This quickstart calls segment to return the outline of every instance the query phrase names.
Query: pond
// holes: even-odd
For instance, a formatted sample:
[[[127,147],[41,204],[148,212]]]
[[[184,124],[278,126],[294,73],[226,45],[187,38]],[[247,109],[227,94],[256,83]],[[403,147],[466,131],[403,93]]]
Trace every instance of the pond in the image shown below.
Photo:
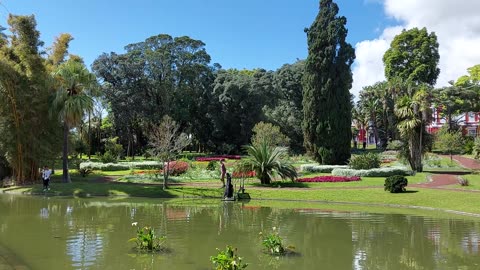
[[[188,269],[199,270],[214,269],[208,258],[216,253],[216,248],[224,249],[227,244],[238,248],[238,253],[249,265],[247,269],[402,269],[480,269],[480,219],[457,216],[429,217],[421,214],[369,213],[362,211],[348,211],[349,206],[343,206],[341,210],[332,210],[336,206],[324,205],[319,209],[305,208],[287,209],[259,206],[257,202],[239,203],[213,201],[138,199],[116,199],[100,198],[80,199],[49,197],[33,197],[0,195],[0,269],[10,269],[5,265],[5,260],[34,269]],[[162,235],[166,236],[169,253],[152,255],[136,253],[133,248],[136,244],[126,241],[135,236],[136,228],[131,226],[134,221],[140,226],[151,225]],[[286,244],[294,245],[299,255],[279,258],[263,254],[259,236],[260,231],[269,232],[272,227],[277,227]]]

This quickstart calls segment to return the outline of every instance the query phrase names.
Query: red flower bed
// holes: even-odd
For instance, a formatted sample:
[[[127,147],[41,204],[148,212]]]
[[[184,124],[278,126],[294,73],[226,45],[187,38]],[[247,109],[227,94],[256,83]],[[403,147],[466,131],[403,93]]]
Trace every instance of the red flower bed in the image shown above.
[[[198,157],[194,160],[199,161],[207,161],[205,162],[212,161],[219,161],[223,159],[232,159],[237,160],[241,159],[241,156],[237,155],[218,155],[220,156],[202,157]]]
[[[254,177],[256,176],[256,172],[254,171],[250,171],[248,172],[233,172],[232,177],[235,178],[249,178]]]
[[[339,176],[316,176],[318,177],[307,178],[303,178],[297,179],[297,182],[345,182],[360,181],[361,179],[360,177],[356,176],[349,177]]]
[[[170,161],[168,165],[169,170],[169,174],[173,176],[179,175],[184,173],[188,170],[189,166],[190,165],[186,162],[182,161]],[[167,164],[164,165],[164,171],[167,167]]]

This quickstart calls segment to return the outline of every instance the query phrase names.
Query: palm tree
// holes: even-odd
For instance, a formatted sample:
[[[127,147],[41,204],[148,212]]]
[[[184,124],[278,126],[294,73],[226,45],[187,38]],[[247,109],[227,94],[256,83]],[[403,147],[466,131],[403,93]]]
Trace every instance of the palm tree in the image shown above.
[[[399,119],[398,127],[401,137],[407,141],[408,141],[408,148],[405,154],[413,171],[423,172],[422,158],[425,148],[423,135],[425,128],[425,124],[428,120],[429,101],[427,88],[421,87],[419,91],[411,87],[407,87],[407,94],[398,99],[397,103],[395,106],[395,113]]]
[[[265,141],[256,145],[247,145],[245,148],[250,158],[245,162],[256,172],[256,176],[261,182],[261,184],[270,184],[272,179],[277,173],[282,179],[289,178],[293,181],[298,175],[294,167],[282,159],[287,155],[287,148],[281,147],[274,147],[270,146]]]
[[[63,123],[64,128],[63,139],[63,182],[67,183],[71,182],[68,170],[68,135],[71,128],[81,123],[82,119],[86,111],[91,111],[93,107],[93,99],[86,93],[88,89],[95,87],[96,83],[95,76],[89,72],[83,63],[73,60],[68,60],[68,61],[60,65],[57,70],[53,75],[57,80],[58,86],[53,103],[53,107],[59,114],[60,119]]]

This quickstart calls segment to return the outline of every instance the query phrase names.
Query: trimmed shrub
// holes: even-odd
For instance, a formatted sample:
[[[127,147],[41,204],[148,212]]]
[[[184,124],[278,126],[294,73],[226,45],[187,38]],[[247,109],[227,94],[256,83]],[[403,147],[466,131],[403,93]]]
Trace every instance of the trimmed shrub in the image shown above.
[[[398,193],[406,191],[405,187],[408,185],[408,180],[403,176],[399,175],[395,175],[393,176],[387,177],[385,181],[384,188],[385,191],[390,191],[390,193]]]
[[[387,177],[395,175],[411,175],[412,173],[411,171],[404,167],[386,167],[382,168],[378,168],[367,170],[342,169],[335,169],[332,171],[332,175],[337,176],[348,176],[371,177]]]
[[[379,155],[375,153],[366,153],[368,154],[363,154],[354,156],[350,159],[349,166],[351,169],[360,170],[367,170],[375,168],[379,168],[381,164],[381,161]]]
[[[317,173],[330,173],[335,169],[346,169],[349,167],[346,165],[322,165],[310,164],[300,165],[300,171],[304,172]]]
[[[84,162],[80,164],[80,169],[85,169],[105,171],[117,171],[135,169],[163,169],[162,163],[155,161],[145,161],[141,162],[131,162],[111,163],[89,162]]]
[[[168,171],[169,169],[169,174],[172,176],[176,176],[180,175],[184,173],[188,170],[189,166],[189,165],[187,162],[183,161],[171,161],[170,163],[169,161]]]

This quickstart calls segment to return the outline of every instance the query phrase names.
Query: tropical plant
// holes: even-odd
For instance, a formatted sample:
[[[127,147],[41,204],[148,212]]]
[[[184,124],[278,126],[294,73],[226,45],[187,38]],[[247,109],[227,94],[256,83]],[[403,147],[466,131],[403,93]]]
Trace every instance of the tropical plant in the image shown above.
[[[90,89],[96,87],[96,79],[94,75],[88,71],[88,70],[82,62],[71,59],[60,65],[53,75],[56,79],[58,88],[53,102],[53,107],[59,114],[60,119],[63,124],[63,182],[71,182],[68,170],[68,136],[70,128],[74,127],[80,123],[85,113],[93,109],[93,99],[86,93]]]
[[[215,270],[239,270],[247,268],[248,264],[246,263],[242,263],[242,258],[238,256],[237,251],[237,250],[232,248],[231,246],[227,246],[225,251],[223,251],[219,249],[217,249],[218,253],[216,256],[212,256],[210,257],[210,261],[214,264],[215,268]]]
[[[289,178],[293,181],[298,175],[294,167],[284,159],[287,155],[287,148],[269,146],[267,142],[263,142],[258,145],[249,145],[245,147],[249,157],[244,164],[244,168],[248,168],[248,167],[256,173],[256,177],[260,180],[262,184],[270,184],[275,175],[278,174],[282,179]]]
[[[395,175],[393,176],[387,177],[385,181],[384,188],[385,191],[389,191],[392,193],[398,193],[406,191],[405,187],[408,185],[408,180],[403,176],[399,175]]]
[[[426,152],[428,144],[427,140],[430,138],[425,133],[425,127],[428,121],[429,110],[430,110],[428,101],[430,88],[424,85],[423,85],[418,88],[407,85],[407,94],[400,98],[395,106],[395,113],[400,121],[397,126],[402,139],[406,142],[400,154],[406,157],[412,169],[419,172],[423,171],[422,160],[422,155]]]
[[[155,233],[154,229],[151,227],[147,226],[142,228],[138,227],[135,238],[132,238],[128,241],[132,242],[136,242],[136,248],[142,251],[146,251],[150,252],[157,251],[163,249],[163,244],[166,238],[167,237],[163,236],[158,237]],[[133,223],[132,222],[132,226],[137,226],[137,222]]]

